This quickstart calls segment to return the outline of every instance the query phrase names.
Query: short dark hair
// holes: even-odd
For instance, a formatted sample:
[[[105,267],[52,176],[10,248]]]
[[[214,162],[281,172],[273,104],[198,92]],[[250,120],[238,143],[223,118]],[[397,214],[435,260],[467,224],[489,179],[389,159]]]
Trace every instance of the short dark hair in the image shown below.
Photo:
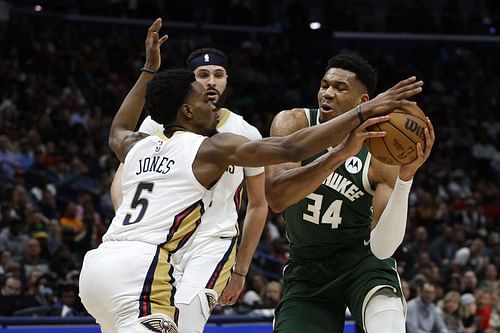
[[[195,80],[194,72],[180,68],[167,70],[157,73],[152,80],[148,83],[147,88],[145,102],[146,108],[153,120],[161,124],[167,124],[171,122],[176,118],[177,112],[180,107],[192,93],[192,84]]]
[[[331,68],[340,68],[352,72],[356,75],[356,79],[360,81],[365,87],[370,97],[375,93],[377,82],[377,74],[374,68],[363,58],[359,56],[352,54],[339,54],[329,59],[328,64],[326,70],[327,71]]]
[[[207,54],[215,54],[219,56],[223,59],[226,64],[228,63],[228,58],[226,54],[222,51],[218,49],[214,48],[207,47],[205,48],[201,48],[197,49],[190,53],[186,60],[186,66],[189,68],[191,61],[195,58],[201,55]]]

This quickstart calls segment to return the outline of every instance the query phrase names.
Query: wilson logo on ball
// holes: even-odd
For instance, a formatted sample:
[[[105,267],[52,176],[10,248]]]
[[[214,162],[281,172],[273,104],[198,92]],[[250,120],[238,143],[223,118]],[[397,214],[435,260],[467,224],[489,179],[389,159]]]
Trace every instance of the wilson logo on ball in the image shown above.
[[[417,122],[409,118],[407,118],[405,124],[405,128],[413,132],[420,138],[423,140],[425,140],[424,132],[424,128],[420,126]]]
[[[368,138],[367,145],[370,152],[374,157],[383,163],[394,165],[402,165],[410,163],[417,158],[417,144],[421,145],[424,150],[425,146],[425,139],[426,117],[422,110],[415,104],[401,106],[389,114],[390,118],[388,121],[376,124],[369,130],[385,131],[386,135],[382,137]]]

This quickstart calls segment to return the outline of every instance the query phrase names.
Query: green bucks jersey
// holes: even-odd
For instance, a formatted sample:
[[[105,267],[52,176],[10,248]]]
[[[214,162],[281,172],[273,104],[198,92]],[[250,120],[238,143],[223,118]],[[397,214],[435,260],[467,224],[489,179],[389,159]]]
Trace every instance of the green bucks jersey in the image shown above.
[[[319,258],[329,256],[340,250],[349,249],[353,247],[368,246],[370,234],[370,227],[372,220],[372,198],[373,192],[368,181],[368,172],[371,156],[364,146],[356,155],[349,158],[340,166],[330,174],[316,190],[295,204],[287,208],[284,212],[287,234],[290,244],[291,258]],[[319,124],[319,109],[304,109],[309,120],[309,126]],[[302,165],[306,165],[326,152],[302,162]]]

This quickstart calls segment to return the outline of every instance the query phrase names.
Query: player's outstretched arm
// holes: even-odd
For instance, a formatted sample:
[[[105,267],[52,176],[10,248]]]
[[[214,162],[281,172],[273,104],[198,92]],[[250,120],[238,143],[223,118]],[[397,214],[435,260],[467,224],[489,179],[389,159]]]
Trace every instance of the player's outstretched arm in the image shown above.
[[[387,166],[377,161],[373,161],[369,175],[370,180],[374,180],[377,185],[372,204],[374,213],[373,224],[370,240],[371,249],[375,256],[382,259],[392,256],[395,251],[402,242],[404,238],[406,227],[408,204],[408,200],[413,178],[417,170],[423,165],[430,155],[435,140],[435,136],[432,124],[427,118],[427,127],[424,131],[426,145],[424,150],[420,144],[417,144],[417,159],[411,163],[401,166],[400,168]]]
[[[169,37],[166,35],[160,38],[158,33],[163,23],[159,17],[148,29],[147,37],[145,42],[146,50],[146,57],[145,68],[154,72],[152,73],[143,70],[136,83],[125,98],[113,120],[110,131],[109,140],[109,145],[121,162],[123,162],[130,148],[140,139],[144,137],[144,134],[139,134],[133,132],[141,113],[146,92],[147,84],[151,79],[160,66],[161,62],[160,47]]]
[[[273,137],[251,141],[243,137],[228,133],[219,133],[205,140],[201,145],[193,165],[193,169],[197,178],[202,185],[209,187],[219,178],[228,165],[251,166],[261,166],[287,162],[297,162],[319,153],[328,147],[338,143],[338,137],[332,134],[347,129],[352,130],[360,124],[358,107],[353,109],[325,123],[311,127],[301,129],[294,133],[283,137]],[[389,113],[396,108],[415,103],[405,99],[421,92],[422,81],[416,82],[415,76],[400,82],[374,99],[363,104],[362,115],[363,119]]]

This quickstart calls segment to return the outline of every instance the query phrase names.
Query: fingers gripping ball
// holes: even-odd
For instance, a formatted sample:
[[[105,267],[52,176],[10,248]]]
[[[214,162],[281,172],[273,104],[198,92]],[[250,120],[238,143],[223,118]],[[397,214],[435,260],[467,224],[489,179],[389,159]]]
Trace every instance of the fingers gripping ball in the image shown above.
[[[391,165],[401,165],[410,163],[417,158],[417,143],[421,143],[423,149],[425,149],[425,140],[424,129],[427,128],[425,114],[416,104],[403,106],[395,110],[390,115],[389,121],[373,125],[369,130],[382,131],[387,131],[384,137],[371,138],[367,140],[368,149],[375,158],[383,163]]]

